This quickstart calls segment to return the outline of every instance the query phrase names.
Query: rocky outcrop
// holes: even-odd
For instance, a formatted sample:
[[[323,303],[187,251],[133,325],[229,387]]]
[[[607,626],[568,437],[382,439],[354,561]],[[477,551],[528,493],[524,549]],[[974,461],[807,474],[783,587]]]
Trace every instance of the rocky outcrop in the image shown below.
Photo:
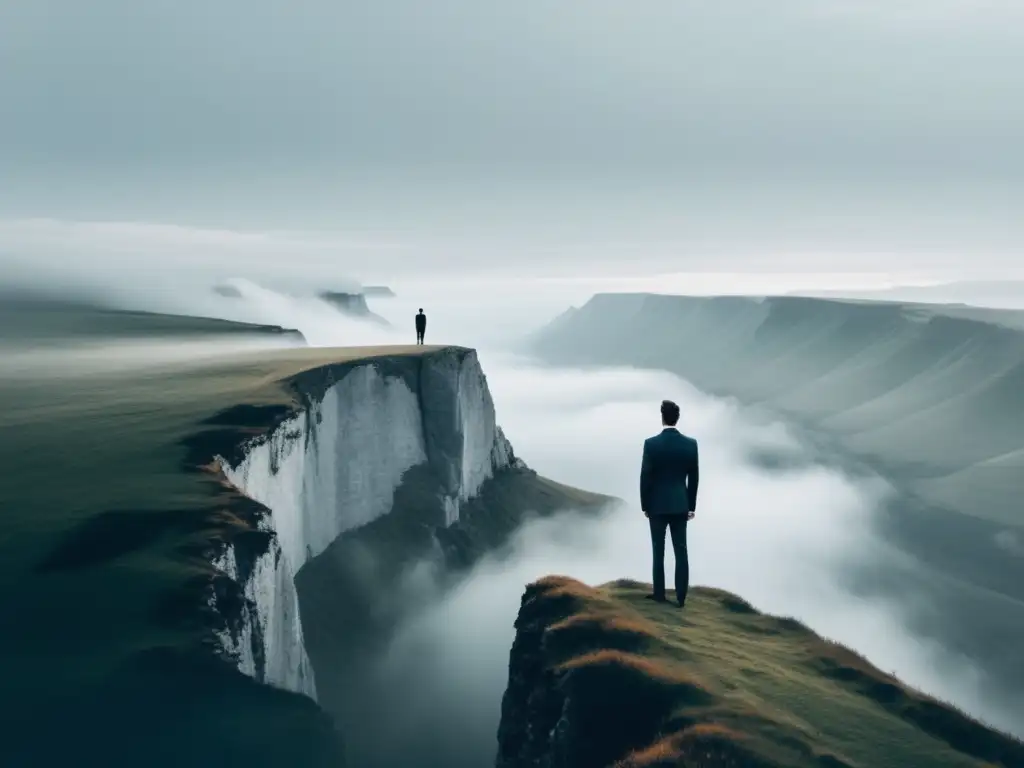
[[[498,735],[497,768],[671,768],[677,766],[783,768],[850,768],[857,766],[900,768],[910,765],[1024,765],[1024,743],[977,722],[951,706],[916,692],[843,647],[825,640],[794,620],[763,615],[736,595],[709,588],[691,589],[685,610],[644,599],[651,586],[625,580],[594,588],[565,577],[548,577],[526,587],[518,617]]]
[[[410,475],[425,474],[431,478],[429,498],[418,498],[417,505],[440,509],[439,528],[448,528],[459,522],[461,510],[497,472],[525,470],[496,422],[493,402],[475,352],[458,347],[418,354],[382,356],[322,367],[300,374],[290,382],[300,406],[279,415],[275,428],[238,446],[233,454],[217,458],[225,480],[258,505],[248,536],[220,547],[213,564],[237,589],[223,583],[210,598],[213,609],[230,617],[218,634],[222,651],[245,673],[263,682],[316,697],[315,685],[304,639],[295,574],[347,532],[363,528],[395,511],[397,492]]]

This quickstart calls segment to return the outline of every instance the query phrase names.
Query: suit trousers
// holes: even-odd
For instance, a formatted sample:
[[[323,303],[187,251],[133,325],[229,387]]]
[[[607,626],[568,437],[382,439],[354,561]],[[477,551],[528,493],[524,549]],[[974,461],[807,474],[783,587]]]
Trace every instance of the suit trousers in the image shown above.
[[[677,600],[681,604],[685,602],[689,583],[689,569],[686,537],[687,531],[687,515],[650,515],[649,520],[653,553],[653,587],[655,596],[662,599],[665,595],[665,555],[666,533],[670,531],[675,561],[675,585]]]

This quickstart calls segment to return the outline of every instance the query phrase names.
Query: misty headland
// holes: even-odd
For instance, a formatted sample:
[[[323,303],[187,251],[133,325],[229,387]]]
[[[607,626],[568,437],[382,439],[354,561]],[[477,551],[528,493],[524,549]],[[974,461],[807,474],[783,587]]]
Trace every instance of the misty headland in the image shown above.
[[[649,768],[698,764],[801,768],[1022,765],[1021,743],[992,729],[1024,734],[1022,486],[1022,343],[1024,200],[1024,6],[1016,0],[805,0],[692,2],[409,0],[229,1],[50,0],[0,3],[0,603],[0,764],[18,766],[539,766]],[[657,403],[667,396],[682,405],[681,429],[699,439],[703,466],[699,512],[689,529],[693,611],[668,614],[644,603],[652,553],[637,495],[640,444],[659,429]],[[424,346],[413,345],[413,315],[422,306],[429,318]]]
[[[878,472],[891,488],[874,523],[884,539],[911,558],[900,566],[871,568],[860,577],[862,591],[885,593],[906,604],[907,617],[925,634],[939,636],[985,671],[986,697],[994,700],[1008,693],[1019,702],[1020,680],[1012,642],[1024,628],[1019,502],[1021,422],[1017,405],[1024,354],[1021,312],[967,307],[787,297],[761,299],[745,297],[703,298],[642,295],[604,295],[563,316],[535,340],[534,348],[552,360],[646,365],[683,373],[698,386],[790,421],[816,437],[821,451],[855,472]]]
[[[1001,728],[1015,730],[1021,693],[1009,676],[996,688],[985,667],[992,659],[971,657],[945,634],[922,627],[913,606],[934,599],[922,582],[903,578],[917,553],[890,536],[884,523],[897,492],[879,472],[852,470],[803,426],[707,394],[668,371],[611,365],[576,367],[572,353],[553,366],[485,338],[478,352],[501,428],[527,467],[561,483],[620,500],[598,512],[574,511],[568,496],[550,506],[527,490],[482,497],[481,521],[496,509],[534,509],[544,515],[532,521],[528,515],[453,571],[449,556],[422,547],[395,568],[359,569],[364,600],[352,603],[335,591],[319,598],[338,626],[318,638],[316,610],[306,608],[304,630],[312,655],[317,700],[329,717],[307,735],[311,764],[332,764],[315,750],[336,731],[349,765],[478,765],[493,761],[516,613],[525,583],[559,572],[592,584],[625,578],[649,581],[649,543],[635,497],[638,446],[657,426],[657,402],[667,395],[682,405],[686,430],[701,439],[704,487],[699,524],[691,529],[691,566],[697,583],[728,589],[769,613],[794,617],[822,634],[855,649],[884,670]],[[90,460],[112,463],[124,472],[131,467],[117,452],[151,439],[192,408],[213,409],[218,398],[227,405],[242,372],[338,357],[333,345],[371,344],[346,355],[377,354],[410,334],[326,311],[314,294],[281,294],[256,286],[241,298],[249,317],[263,316],[285,325],[234,326],[226,337],[221,323],[72,305],[22,303],[51,318],[79,312],[60,345],[27,346],[33,315],[26,310],[17,326],[22,341],[8,338],[3,387],[16,406],[5,421],[10,468],[5,494],[28,509],[67,502],[46,501],[40,491],[53,456],[78,467],[92,439],[111,445]],[[70,588],[119,594],[118,574],[133,558],[144,573],[163,572],[191,532],[173,526],[160,534],[133,534],[119,551],[120,506],[151,506],[158,498],[148,480],[129,500],[127,486],[108,502],[84,493],[99,475],[85,468],[64,483],[81,512],[54,526],[45,514],[10,538],[7,586],[13,589],[32,568],[51,584],[18,596],[19,614],[32,617],[38,600],[53,604]],[[110,669],[137,664],[135,642],[152,649],[181,647],[163,635],[181,619],[152,616],[160,589],[132,598],[153,604],[128,623],[119,599],[103,615],[94,602],[78,620],[72,612],[51,617],[67,639],[97,621],[123,636],[123,643],[103,651]],[[24,703],[58,690],[69,708],[91,699],[81,674],[105,676],[95,657],[68,645],[61,665],[25,679]],[[475,307],[449,299],[435,318],[444,333]],[[315,670],[325,638],[346,660],[332,672]],[[9,636],[11,669],[24,669],[24,635]],[[146,729],[135,725],[136,737],[125,739],[123,755],[144,754]],[[358,559],[361,545],[342,536],[334,555]],[[68,572],[45,567],[55,557],[86,557]],[[343,606],[377,622],[357,629],[345,622]],[[103,510],[92,534],[68,528]],[[95,573],[109,586],[90,587],[91,558],[108,563]],[[401,328],[391,300],[373,308]],[[393,545],[393,534],[381,531],[365,546]],[[256,711],[274,711],[261,699],[239,694]],[[291,749],[292,737],[283,737],[266,759]],[[276,742],[275,729],[263,726],[261,744]],[[556,319],[545,333],[565,333],[565,319]],[[160,423],[144,415],[159,401]],[[516,323],[535,327],[535,317],[526,312]],[[178,723],[200,743],[211,738]],[[326,346],[302,350],[310,336]],[[124,331],[110,332],[110,318],[118,318]],[[102,435],[135,434],[131,443]],[[140,318],[160,331],[138,331]]]

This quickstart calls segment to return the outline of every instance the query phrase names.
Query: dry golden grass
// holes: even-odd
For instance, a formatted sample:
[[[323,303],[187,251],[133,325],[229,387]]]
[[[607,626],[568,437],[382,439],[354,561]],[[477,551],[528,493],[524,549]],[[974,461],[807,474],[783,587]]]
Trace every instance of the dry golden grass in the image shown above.
[[[710,723],[700,723],[690,727],[685,731],[662,739],[650,747],[634,752],[615,764],[615,768],[671,768],[675,766],[687,766],[691,768],[738,768],[749,765],[766,765],[748,749],[744,734],[722,725]]]

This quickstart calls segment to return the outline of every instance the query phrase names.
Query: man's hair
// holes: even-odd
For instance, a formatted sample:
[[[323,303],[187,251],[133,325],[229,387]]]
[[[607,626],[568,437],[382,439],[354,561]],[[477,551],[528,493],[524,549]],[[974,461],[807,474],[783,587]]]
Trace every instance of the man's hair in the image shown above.
[[[423,311],[423,309],[421,308],[418,309],[419,313],[422,313]]]
[[[668,400],[663,400],[660,407],[663,425],[671,426],[675,426],[679,419],[680,413],[680,409],[678,405],[672,401]]]

